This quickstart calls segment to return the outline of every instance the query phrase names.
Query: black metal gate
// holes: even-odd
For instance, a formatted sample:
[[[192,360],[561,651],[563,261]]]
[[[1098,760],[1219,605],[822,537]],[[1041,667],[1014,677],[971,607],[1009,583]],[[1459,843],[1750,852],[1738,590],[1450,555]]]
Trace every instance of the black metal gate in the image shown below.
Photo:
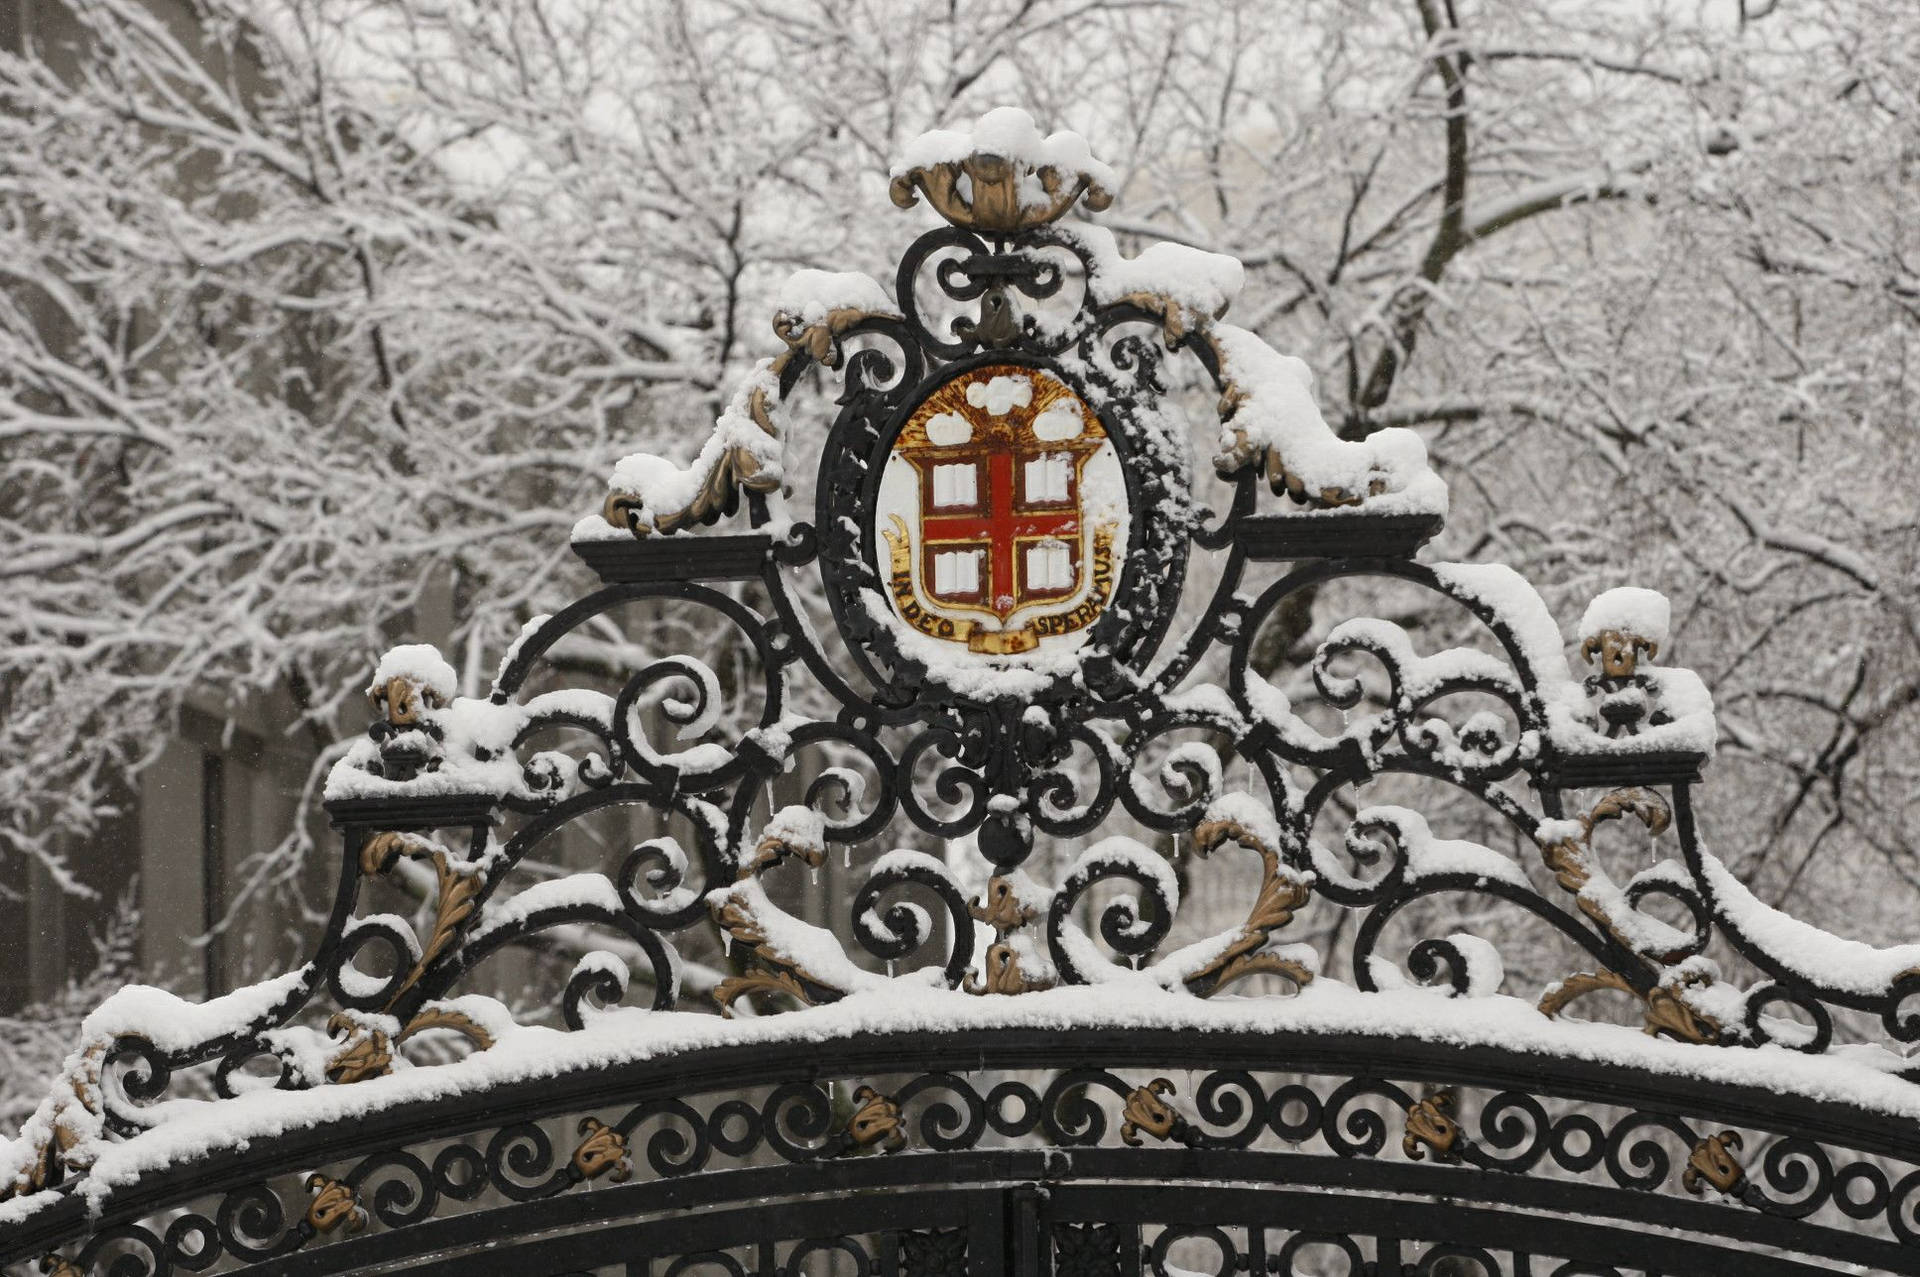
[[[1442,522],[1445,495],[1413,435],[1334,440],[1293,363],[1219,322],[1236,273],[1204,253],[1122,259],[1103,230],[1060,220],[1078,202],[1105,208],[1104,167],[1004,114],[986,123],[997,150],[945,151],[894,176],[896,202],[926,198],[947,221],[906,251],[891,297],[865,277],[804,275],[774,325],[787,349],[750,376],[689,468],[638,458],[573,544],[602,585],[521,634],[487,698],[458,698],[437,652],[396,648],[374,674],[375,723],[335,767],[326,803],[344,841],[328,931],[308,965],[201,1007],[151,991],[110,1000],[0,1170],[0,1259],[68,1277],[196,1272],[531,1274],[1477,1274],[1920,1273],[1920,1085],[1903,1049],[1920,1038],[1920,965],[1817,934],[1750,897],[1702,844],[1691,803],[1715,730],[1700,679],[1656,663],[1667,618],[1645,591],[1601,595],[1575,638],[1593,673],[1576,679],[1545,604],[1507,569],[1414,560]],[[1305,666],[1317,723],[1268,680],[1287,653],[1257,652],[1262,633],[1359,580],[1417,592],[1480,638],[1424,657],[1401,626],[1361,617],[1327,629]],[[598,619],[665,603],[705,617],[701,652],[665,651],[608,691],[554,686],[553,649]],[[1517,999],[1489,936],[1422,933],[1395,963],[1396,929],[1443,898],[1496,906],[1566,945],[1566,971]],[[550,997],[563,1030],[519,1024],[497,1000],[459,993],[494,955],[585,927],[601,938]],[[1224,513],[1199,506],[1176,411],[1182,353],[1218,400]],[[606,873],[532,874],[535,854],[584,820],[620,811],[654,823]],[[804,378],[835,374],[835,420],[817,446],[813,521],[788,520],[777,495],[801,468],[787,437]],[[1420,811],[1365,796],[1388,777],[1472,797],[1499,837],[1441,838]],[[849,898],[828,926],[800,919],[798,869],[842,858]],[[1234,852],[1258,875],[1225,917],[1182,903],[1187,888]],[[411,919],[368,903],[404,861],[433,886]],[[1289,943],[1305,910],[1341,911],[1340,953]],[[1627,826],[1669,857],[1625,870],[1598,836]],[[1627,1009],[1620,1024],[1572,1020],[1589,999]],[[1215,578],[1201,605],[1180,610],[1190,567]],[[544,733],[589,737],[586,751],[531,748]],[[685,993],[690,956],[713,968],[699,999]],[[745,529],[697,533],[745,505]]]

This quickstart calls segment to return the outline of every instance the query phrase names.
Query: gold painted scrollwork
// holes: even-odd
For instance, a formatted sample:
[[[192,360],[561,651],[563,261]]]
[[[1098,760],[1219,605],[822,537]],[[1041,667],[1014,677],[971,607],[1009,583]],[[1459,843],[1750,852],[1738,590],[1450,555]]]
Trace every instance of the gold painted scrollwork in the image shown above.
[[[775,833],[767,833],[756,845],[754,855],[741,868],[736,880],[746,880],[764,873],[789,859],[795,859],[815,869],[824,865],[825,849],[821,844],[796,841]]]
[[[0,1202],[38,1192],[52,1185],[59,1171],[76,1169],[85,1164],[77,1150],[84,1147],[83,1124],[90,1125],[101,1116],[101,1068],[108,1048],[102,1043],[86,1049],[70,1068],[59,1091],[48,1134],[37,1137],[30,1162],[12,1182],[0,1183]]]
[[[870,1086],[862,1085],[853,1092],[855,1107],[848,1120],[845,1133],[853,1148],[860,1149],[878,1146],[889,1152],[896,1151],[905,1146],[906,1135],[901,1119],[901,1108],[895,1100]]]
[[[783,484],[779,474],[764,467],[759,456],[749,447],[735,446],[722,450],[689,502],[676,509],[656,512],[643,522],[644,497],[617,490],[605,497],[601,515],[611,526],[627,529],[638,540],[656,532],[664,534],[710,519],[728,509],[738,491],[766,494],[777,492]],[[808,324],[801,317],[783,312],[775,314],[772,328],[787,348],[771,361],[769,372],[777,380],[795,358],[805,355],[827,368],[838,367],[841,357],[840,341],[847,331],[867,319],[898,317],[896,312],[837,307],[819,320]],[[768,439],[780,440],[781,434],[773,415],[774,402],[766,385],[757,385],[747,394],[746,415]]]
[[[1687,1166],[1682,1176],[1682,1185],[1689,1194],[1700,1196],[1705,1183],[1723,1194],[1737,1194],[1745,1182],[1744,1168],[1733,1152],[1742,1146],[1741,1137],[1734,1131],[1723,1131],[1699,1141],[1691,1151]]]
[[[715,893],[709,905],[711,917],[733,944],[744,945],[754,961],[763,965],[720,980],[710,995],[725,1016],[731,1016],[733,1004],[741,997],[754,992],[787,994],[806,1006],[816,1004],[815,989],[844,992],[780,953],[768,941],[766,929],[755,914],[753,901],[737,892]],[[783,860],[763,839],[762,850],[742,873],[742,882],[753,877]],[[777,840],[779,846],[817,865],[819,850]]]
[[[429,1003],[422,1007],[395,1038],[396,1043],[404,1042],[422,1032],[438,1029],[452,1031],[466,1038],[475,1050],[488,1050],[494,1042],[491,1032],[484,1026],[464,1013],[441,1004]]]
[[[1314,979],[1313,971],[1300,962],[1263,950],[1274,932],[1286,926],[1311,898],[1311,886],[1283,864],[1279,852],[1248,826],[1237,820],[1207,820],[1194,828],[1194,852],[1204,857],[1230,842],[1259,854],[1263,868],[1261,886],[1237,937],[1209,962],[1184,978],[1189,989],[1206,997],[1239,980],[1257,974],[1278,974],[1302,988]]]
[[[970,903],[969,912],[973,918],[993,928],[997,939],[987,949],[980,966],[981,980],[969,973],[963,988],[974,995],[1016,995],[1052,987],[1053,981],[1034,976],[1022,968],[1018,948],[1009,941],[1013,933],[1031,924],[1038,912],[1021,901],[1011,879],[1002,874],[990,879],[983,897]]]
[[[420,716],[422,709],[441,708],[442,702],[439,693],[419,680],[405,675],[396,675],[369,689],[369,698],[375,713],[380,714],[389,725],[398,727],[413,726],[421,721]]]
[[[1575,896],[1579,909],[1625,947],[1635,949],[1622,928],[1601,903],[1583,892],[1595,875],[1591,841],[1599,825],[1629,815],[1637,817],[1654,837],[1666,831],[1671,822],[1671,811],[1664,799],[1652,790],[1637,787],[1613,791],[1602,797],[1587,814],[1578,818],[1581,834],[1541,844],[1542,862],[1552,871],[1560,888]]]
[[[388,1001],[389,1009],[422,977],[430,966],[453,942],[476,908],[479,894],[486,883],[480,868],[455,858],[444,848],[418,835],[388,832],[371,836],[362,846],[360,858],[361,871],[368,876],[385,875],[401,857],[431,861],[437,878],[435,915],[432,929],[420,956]]]
[[[849,307],[830,310],[818,321],[807,323],[800,317],[784,312],[776,313],[773,322],[774,332],[788,348],[772,362],[775,375],[782,373],[794,358],[804,355],[824,367],[837,368],[841,360],[841,340],[849,330],[868,319],[895,317],[891,312],[881,312]],[[771,421],[757,416],[754,420],[772,435]]]
[[[1604,629],[1583,638],[1580,649],[1581,658],[1590,664],[1597,662],[1603,675],[1610,678],[1627,678],[1636,674],[1639,655],[1644,652],[1649,661],[1657,659],[1659,648],[1657,642],[1639,635],[1616,629]]]
[[[326,1076],[330,1082],[345,1085],[386,1074],[390,1070],[393,1058],[392,1043],[387,1033],[350,1013],[338,1012],[329,1018],[327,1026],[329,1034],[342,1039],[343,1045],[331,1058],[326,1067]]]
[[[1131,1147],[1139,1147],[1141,1132],[1163,1142],[1171,1138],[1180,1122],[1179,1116],[1162,1097],[1174,1093],[1173,1084],[1167,1078],[1161,1077],[1131,1091],[1126,1097],[1120,1134],[1121,1141]]]
[[[366,1226],[366,1213],[359,1203],[355,1189],[343,1182],[315,1172],[306,1179],[306,1188],[314,1195],[305,1214],[305,1221],[315,1232],[328,1233],[345,1224],[347,1233],[359,1233]]]
[[[1695,1044],[1715,1043],[1723,1038],[1724,1026],[1714,1017],[1694,1008],[1684,997],[1682,990],[1710,981],[1702,972],[1687,972],[1654,987],[1643,995],[1624,977],[1612,972],[1579,972],[1558,982],[1540,999],[1538,1010],[1554,1018],[1573,1002],[1593,992],[1608,990],[1626,993],[1643,1004],[1643,1031],[1647,1034]]]
[[[631,1177],[632,1167],[625,1135],[592,1117],[583,1117],[576,1128],[584,1138],[571,1154],[570,1163],[585,1180],[593,1180],[606,1173],[613,1183],[623,1183]]]
[[[1458,1158],[1457,1146],[1462,1136],[1462,1128],[1452,1115],[1457,1103],[1454,1093],[1449,1090],[1442,1090],[1407,1107],[1402,1145],[1403,1153],[1411,1160],[1423,1160],[1430,1149],[1436,1161],[1452,1161]]]
[[[738,490],[768,494],[780,490],[781,480],[777,473],[764,469],[759,459],[744,446],[723,450],[688,504],[674,510],[655,513],[648,523],[639,517],[645,505],[644,498],[622,491],[610,492],[603,504],[602,515],[608,524],[629,530],[637,540],[646,538],[651,532],[670,533],[686,525],[702,522],[726,510]],[[777,437],[778,432],[772,424],[764,390],[756,389],[750,395],[749,415],[768,435]]]
[[[960,160],[913,168],[891,180],[890,197],[899,208],[911,208],[923,194],[934,211],[957,227],[995,234],[1009,234],[1050,224],[1066,214],[1082,197],[1088,210],[1101,211],[1111,206],[1113,194],[1086,175],[1062,171],[1051,165],[1032,166],[989,153],[975,153]],[[1032,200],[1035,181],[1045,199]]]

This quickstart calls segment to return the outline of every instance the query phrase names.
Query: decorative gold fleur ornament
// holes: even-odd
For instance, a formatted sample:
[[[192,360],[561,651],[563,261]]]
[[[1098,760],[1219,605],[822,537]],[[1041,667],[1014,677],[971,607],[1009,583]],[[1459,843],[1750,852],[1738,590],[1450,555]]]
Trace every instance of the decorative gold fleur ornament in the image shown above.
[[[888,1152],[896,1151],[905,1146],[906,1136],[902,1123],[900,1106],[894,1099],[867,1085],[862,1085],[853,1092],[854,1107],[846,1126],[846,1135],[853,1148],[865,1149],[877,1146]]]
[[[578,1123],[577,1132],[585,1137],[572,1153],[570,1161],[572,1167],[583,1179],[591,1180],[606,1174],[614,1183],[623,1183],[630,1178],[633,1170],[625,1134],[591,1117],[585,1117]]]
[[[889,194],[898,208],[911,208],[923,194],[931,207],[953,225],[977,232],[1005,235],[1038,228],[1058,220],[1082,199],[1089,211],[1104,211],[1112,204],[1112,171],[1092,158],[1082,138],[1061,132],[1042,139],[1026,112],[1004,107],[982,116],[969,134],[932,133],[920,140],[929,155],[913,157],[893,175]]]
[[[1121,1141],[1131,1147],[1141,1146],[1139,1135],[1143,1133],[1163,1142],[1172,1136],[1181,1119],[1175,1110],[1161,1097],[1175,1093],[1170,1079],[1159,1077],[1133,1090],[1126,1096],[1120,1133]]]
[[[1452,1161],[1458,1158],[1457,1146],[1464,1132],[1452,1115],[1458,1102],[1452,1090],[1441,1090],[1414,1103],[1407,1108],[1402,1146],[1404,1155],[1415,1161],[1423,1160],[1429,1150],[1437,1161]]]
[[[305,1213],[305,1222],[316,1232],[329,1233],[344,1224],[347,1233],[358,1233],[366,1227],[366,1213],[359,1203],[356,1190],[344,1182],[314,1172],[306,1179],[306,1188],[313,1196]]]
[[[1726,1195],[1737,1194],[1745,1183],[1744,1170],[1735,1153],[1743,1144],[1737,1132],[1723,1131],[1699,1141],[1691,1151],[1687,1166],[1682,1176],[1682,1185],[1688,1193],[1697,1196],[1702,1194],[1704,1184]]]

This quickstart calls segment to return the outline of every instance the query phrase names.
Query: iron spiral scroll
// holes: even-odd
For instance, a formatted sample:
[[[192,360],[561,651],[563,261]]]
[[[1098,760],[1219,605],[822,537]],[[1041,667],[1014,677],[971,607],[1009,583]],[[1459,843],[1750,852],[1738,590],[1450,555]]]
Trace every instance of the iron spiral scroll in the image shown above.
[[[1920,1271],[1920,1093],[1897,1045],[1920,1041],[1920,965],[1839,972],[1810,963],[1702,845],[1691,800],[1712,745],[1699,679],[1654,663],[1664,636],[1606,623],[1576,636],[1595,672],[1576,680],[1545,605],[1510,571],[1416,560],[1444,517],[1386,470],[1348,486],[1315,483],[1284,437],[1255,429],[1247,348],[1192,291],[1157,290],[1092,227],[1058,221],[1077,198],[1105,207],[1094,176],[979,153],[902,173],[895,199],[929,198],[948,221],[905,251],[893,285],[779,315],[783,352],[750,377],[671,507],[620,487],[575,547],[602,584],[521,634],[485,699],[456,700],[424,656],[383,664],[372,691],[378,718],[336,769],[327,807],[344,843],[329,925],[310,963],[186,1022],[212,1032],[151,1033],[103,1011],[0,1181],[0,1262],[43,1261],[48,1272],[349,1271],[802,1273],[837,1256],[856,1271],[1512,1273],[1741,1272]],[[1320,640],[1304,674],[1341,729],[1316,728],[1262,672],[1261,633],[1339,583],[1367,579],[1420,593],[1479,629],[1480,643],[1423,656],[1400,626],[1353,617]],[[568,635],[664,602],[709,618],[710,650],[660,655],[610,690],[529,691]],[[1420,937],[1392,962],[1385,940],[1436,899],[1517,908],[1569,943],[1582,965],[1518,1004],[1492,944],[1462,933]],[[588,927],[621,939],[627,958],[593,952],[551,993],[574,1053],[470,991],[489,959],[546,933]],[[1526,857],[1436,836],[1420,811],[1336,800],[1392,775],[1450,788],[1493,812]],[[597,872],[538,881],[528,860],[599,812],[650,812],[661,829]],[[831,928],[803,924],[774,900],[794,874],[887,838]],[[1237,858],[1258,883],[1219,931],[1172,949],[1183,902],[1175,858],[1190,882]],[[933,539],[940,498],[920,453],[971,445],[982,541]],[[1223,511],[1197,503],[1179,389],[1197,377],[1218,403]],[[779,491],[796,478],[790,412],[813,389],[836,409],[818,447],[812,520],[789,519]],[[368,887],[406,861],[433,882],[414,919],[366,910]],[[1624,823],[1678,851],[1616,882],[1596,841]],[[159,1148],[182,1112],[233,1118],[200,1149],[116,1163],[114,1151]],[[978,391],[977,436],[1017,402],[1030,413],[986,444],[926,410]],[[1349,914],[1340,960],[1294,940],[1306,910]],[[995,183],[1033,181],[1059,204],[1049,217],[1013,216]],[[682,992],[691,938],[728,958],[709,991]],[[1587,997],[1632,1006],[1633,1030],[1564,1015]],[[996,482],[1044,492],[1057,456],[1069,498],[994,504]],[[1039,471],[995,460],[1024,429]],[[1852,1080],[1838,1099],[1809,1070],[1811,1056]],[[803,776],[799,802],[771,811],[770,787]],[[1199,607],[1182,604],[1200,562],[1215,578]],[[945,587],[935,556],[979,555]],[[720,710],[758,704],[731,736]]]

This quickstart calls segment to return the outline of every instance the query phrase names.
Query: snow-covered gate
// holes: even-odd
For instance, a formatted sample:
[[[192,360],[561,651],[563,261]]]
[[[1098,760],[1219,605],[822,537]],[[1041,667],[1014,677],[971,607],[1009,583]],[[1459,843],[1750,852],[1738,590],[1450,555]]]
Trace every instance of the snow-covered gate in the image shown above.
[[[573,545],[605,584],[570,608],[529,624],[485,699],[464,698],[432,648],[396,648],[374,674],[375,724],[336,767],[327,798],[345,842],[329,929],[310,964],[201,1006],[136,987],[101,1006],[48,1100],[0,1159],[0,1260],[57,1274],[441,1272],[462,1274],[1135,1273],[1546,1274],[1920,1272],[1920,1087],[1899,1046],[1919,1038],[1920,948],[1877,950],[1829,937],[1756,901],[1701,844],[1689,798],[1715,742],[1712,703],[1692,672],[1657,665],[1668,614],[1658,594],[1616,589],[1593,601],[1573,639],[1594,673],[1578,680],[1543,602],[1507,568],[1416,562],[1447,501],[1413,433],[1336,439],[1315,409],[1305,367],[1219,319],[1240,282],[1237,262],[1167,244],[1126,259],[1099,226],[1058,220],[1076,203],[1105,208],[1111,176],[1077,139],[998,111],[967,132],[922,137],[895,171],[893,197],[946,218],[905,253],[892,297],[866,276],[801,272],[782,293],[776,327],[788,349],[751,374],[690,466],[633,456]],[[647,663],[613,694],[559,687],[546,658],[566,635],[635,601],[670,599],[710,618],[711,646]],[[1399,624],[1355,618],[1326,631],[1304,667],[1287,656],[1309,597],[1336,604],[1356,576],[1423,593],[1483,641],[1421,656]],[[469,988],[476,967],[533,936],[569,944],[596,934],[557,996],[564,1030],[524,1024]],[[1516,988],[1491,934],[1468,935],[1440,909],[1536,922],[1575,956],[1544,988]],[[563,830],[617,807],[652,818],[654,832],[602,873],[541,870]],[[1213,383],[1225,513],[1196,507],[1178,387],[1182,360]],[[1401,778],[1474,801],[1499,836],[1440,838],[1415,809],[1371,800]],[[817,448],[811,522],[785,514],[812,369],[839,407]],[[799,861],[848,885],[822,926],[803,920]],[[1602,829],[1639,829],[1667,854],[1637,871],[1595,842]],[[379,880],[412,876],[426,897],[412,918],[378,910]],[[529,746],[554,727],[596,739],[580,753]],[[1422,929],[1400,964],[1375,951],[1414,922]],[[1206,888],[1237,857],[1245,890]],[[1571,1018],[1610,1005],[1632,1024]]]

